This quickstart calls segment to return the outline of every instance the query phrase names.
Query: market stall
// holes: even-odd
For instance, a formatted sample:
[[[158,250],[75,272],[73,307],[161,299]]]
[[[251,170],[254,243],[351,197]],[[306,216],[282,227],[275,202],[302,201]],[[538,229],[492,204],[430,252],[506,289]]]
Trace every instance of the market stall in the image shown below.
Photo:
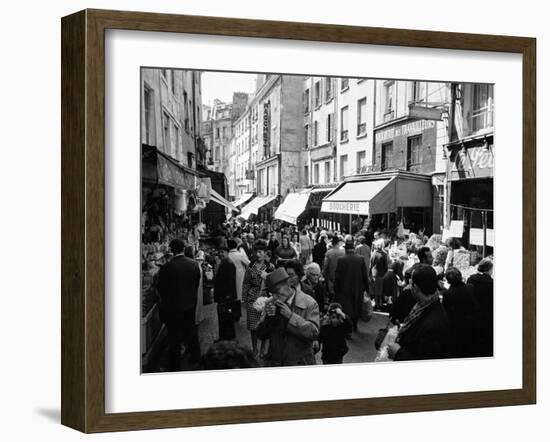
[[[354,216],[368,216],[371,227],[391,230],[396,229],[399,223],[403,222],[406,228],[412,231],[422,229],[431,230],[432,192],[431,176],[413,173],[400,170],[384,172],[373,172],[366,174],[349,177],[323,200],[320,212],[347,215],[346,229],[350,230]]]
[[[169,243],[173,238],[183,238],[188,244],[198,247],[200,238],[204,231],[204,227],[200,222],[199,212],[206,206],[206,201],[198,194],[201,190],[200,180],[196,172],[192,169],[182,166],[152,146],[142,145],[141,227],[141,265],[142,269],[141,292],[142,309],[141,314],[141,342],[142,366],[146,367],[158,349],[156,344],[160,342],[165,332],[165,328],[160,318],[158,306],[159,297],[156,288],[156,281],[159,269],[170,258]]]

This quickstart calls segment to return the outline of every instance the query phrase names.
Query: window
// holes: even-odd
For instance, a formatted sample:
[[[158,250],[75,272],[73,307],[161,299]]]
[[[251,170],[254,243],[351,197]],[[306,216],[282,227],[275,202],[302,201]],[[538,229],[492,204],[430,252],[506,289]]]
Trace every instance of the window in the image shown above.
[[[187,154],[187,163],[189,167],[193,167],[193,153],[189,152]]]
[[[305,148],[308,149],[309,147],[309,125],[305,125],[304,131],[305,143]]]
[[[326,161],[325,164],[325,170],[324,168],[325,174],[325,178],[324,182],[326,183],[330,183],[331,181],[331,173],[330,167],[331,169],[331,165],[330,161]]]
[[[340,82],[340,91],[344,91],[348,89],[349,87],[349,79],[345,78],[342,78]]]
[[[361,98],[363,99],[358,100],[357,107],[357,136],[361,136],[366,134],[366,113],[367,107],[366,98]]]
[[[341,109],[340,117],[340,141],[344,142],[348,140],[348,106],[346,106]]]
[[[164,112],[163,115],[163,137],[164,149],[165,153],[167,153],[171,152],[171,147],[170,142],[171,144],[170,131],[170,119],[168,115]]]
[[[319,129],[318,125],[318,121],[315,121],[314,124],[314,136],[313,145],[316,146],[318,145],[318,129]]]
[[[319,81],[318,80],[315,84],[315,99],[314,97],[315,102],[315,106],[316,108],[320,106],[321,102],[321,82]]]
[[[394,82],[392,81],[386,81],[384,84],[384,95],[385,99],[384,112],[385,115],[390,114],[393,112],[393,108],[394,104],[393,102]]]
[[[180,133],[179,127],[174,124],[174,129],[173,133],[174,137],[173,144],[173,155],[171,155],[175,158],[178,158],[179,148]]]
[[[189,127],[189,115],[188,98],[187,92],[183,91],[184,109],[184,130],[189,133],[190,128]]]
[[[222,138],[225,142],[227,135],[227,128],[225,125],[222,129]]]
[[[309,166],[307,165],[305,166],[304,167],[304,181],[306,186],[310,185],[309,184]]]
[[[332,78],[328,77],[325,80],[325,100],[328,101],[332,98]]]
[[[366,169],[366,151],[357,152],[356,164],[357,166],[357,173],[364,173],[366,172],[365,167]]]
[[[309,112],[310,96],[309,89],[306,89],[304,93],[304,112],[307,113]]]
[[[218,126],[216,129],[216,139],[219,139],[220,137],[220,129]]]
[[[382,145],[381,154],[381,169],[382,171],[387,170],[392,168],[393,164],[393,144],[391,141],[390,143],[386,143]]]
[[[346,176],[347,170],[348,155],[342,155],[340,158],[340,179],[342,179]]]
[[[492,101],[493,93],[493,86],[486,84],[476,84],[472,86],[473,90],[472,104],[471,125],[472,131],[474,132],[493,126],[493,105]]]
[[[146,86],[144,88],[144,100],[143,98],[144,106],[144,118],[145,126],[144,130],[145,142],[148,144],[155,144],[152,140],[152,136],[154,128],[154,94],[153,90]]]
[[[413,92],[412,97],[414,102],[417,103],[426,101],[427,95],[427,82],[422,82],[417,81],[413,82]]]
[[[314,165],[314,179],[313,183],[315,184],[319,184],[319,163],[318,163]]]
[[[327,117],[327,142],[331,142],[332,140],[332,134],[333,126],[332,124],[333,116],[332,114],[328,114]]]
[[[407,147],[407,170],[411,170],[411,166],[415,166],[419,165],[422,161],[422,149],[421,151],[422,143],[422,135],[412,137],[408,138]]]

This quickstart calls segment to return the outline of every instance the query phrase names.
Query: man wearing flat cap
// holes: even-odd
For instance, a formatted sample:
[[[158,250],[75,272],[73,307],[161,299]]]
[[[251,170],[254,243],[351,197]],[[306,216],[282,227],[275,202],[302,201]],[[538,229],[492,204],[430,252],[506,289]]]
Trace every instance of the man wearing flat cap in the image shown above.
[[[283,268],[278,268],[267,276],[265,283],[266,288],[273,296],[273,300],[266,305],[266,313],[264,318],[258,326],[257,333],[259,339],[270,339],[269,351],[265,359],[265,366],[282,366],[311,365],[315,364],[315,358],[313,350],[313,343],[318,340],[320,325],[319,306],[313,298],[302,292],[299,286],[292,286],[288,284],[289,276]]]

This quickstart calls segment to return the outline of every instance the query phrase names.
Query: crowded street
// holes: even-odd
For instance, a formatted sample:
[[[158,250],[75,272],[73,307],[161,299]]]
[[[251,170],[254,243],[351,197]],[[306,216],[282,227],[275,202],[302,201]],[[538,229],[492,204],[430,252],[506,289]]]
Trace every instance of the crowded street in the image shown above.
[[[360,363],[389,363],[413,360],[493,357],[493,293],[494,245],[493,186],[493,85],[381,79],[221,72],[143,68],[141,214],[141,358],[143,373]]]

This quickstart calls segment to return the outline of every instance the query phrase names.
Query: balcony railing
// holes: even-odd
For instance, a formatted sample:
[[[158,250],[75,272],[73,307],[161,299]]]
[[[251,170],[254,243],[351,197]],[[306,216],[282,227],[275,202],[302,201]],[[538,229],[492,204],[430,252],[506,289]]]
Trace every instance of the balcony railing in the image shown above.
[[[383,121],[386,122],[394,119],[394,112],[393,110],[389,110],[384,114]]]
[[[348,141],[348,130],[342,130],[340,134],[340,141],[344,142],[347,141]]]
[[[366,132],[366,123],[361,123],[357,125],[357,136],[360,136],[365,134]]]

